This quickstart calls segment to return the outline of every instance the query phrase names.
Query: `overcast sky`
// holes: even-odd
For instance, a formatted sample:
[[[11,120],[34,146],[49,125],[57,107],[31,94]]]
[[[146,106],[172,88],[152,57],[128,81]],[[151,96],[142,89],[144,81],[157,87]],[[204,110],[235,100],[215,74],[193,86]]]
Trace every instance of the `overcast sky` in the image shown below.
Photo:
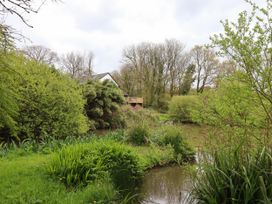
[[[144,42],[162,42],[166,39],[177,39],[184,43],[188,49],[197,44],[209,43],[209,35],[222,31],[222,26],[219,21],[223,19],[236,19],[239,12],[247,8],[247,4],[242,0],[63,0],[63,3],[54,3],[48,2],[42,8],[38,14],[27,16],[28,22],[35,27],[30,29],[22,23],[18,18],[10,17],[6,21],[16,28],[33,41],[26,44],[44,45],[61,54],[70,51],[86,52],[91,51],[95,54],[95,65],[94,70],[96,73],[113,71],[119,69],[122,53],[122,49],[129,45]]]

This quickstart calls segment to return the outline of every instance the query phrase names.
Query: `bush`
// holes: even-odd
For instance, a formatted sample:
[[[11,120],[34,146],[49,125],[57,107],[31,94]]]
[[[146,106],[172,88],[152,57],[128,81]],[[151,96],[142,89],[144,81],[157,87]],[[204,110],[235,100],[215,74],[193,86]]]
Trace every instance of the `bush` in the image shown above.
[[[194,160],[194,152],[184,140],[182,136],[182,132],[177,127],[173,126],[166,126],[156,132],[155,136],[154,141],[161,146],[164,146],[171,145],[174,150],[174,152],[177,157],[181,157],[181,160],[184,161],[190,161]]]
[[[13,120],[16,125],[6,125],[0,129],[0,140],[7,142],[8,141],[16,139],[21,141],[27,139],[40,142],[48,137],[59,138],[64,138],[70,135],[75,135],[84,133],[88,130],[87,119],[83,114],[84,102],[80,88],[75,82],[64,75],[43,64],[39,64],[33,61],[27,60],[26,58],[14,55],[10,59],[9,65],[12,69],[16,70],[16,74],[9,75],[15,83],[13,85],[16,96],[16,103],[18,107],[17,114],[14,115]]]
[[[152,127],[157,125],[159,121],[159,116],[158,112],[154,111],[155,110],[144,108],[146,109],[133,110],[128,106],[123,106],[122,109],[123,114],[124,112],[125,122],[126,120],[126,125],[128,128],[133,127],[134,127],[134,123],[135,124],[143,123],[148,124],[149,128],[151,125]]]
[[[193,122],[192,115],[192,111],[197,108],[198,98],[198,96],[188,95],[184,96],[174,96],[171,100],[169,106],[169,113],[173,120],[177,122]]]
[[[49,169],[49,173],[56,176],[69,187],[74,186],[84,186],[89,183],[109,176],[116,187],[122,189],[126,189],[137,184],[142,176],[142,168],[139,164],[139,160],[138,158],[129,147],[110,141],[95,141],[97,142],[69,146],[63,149],[57,154],[53,156]]]
[[[263,131],[266,127],[268,132],[271,128],[266,126],[267,122],[266,114],[260,102],[258,96],[249,85],[240,81],[244,78],[244,74],[238,72],[232,76],[222,79],[218,85],[217,89],[208,91],[201,96],[200,97],[199,108],[193,112],[194,120],[200,124],[207,124],[213,127],[213,130],[217,132],[216,134],[212,134],[212,142],[218,144],[235,148],[243,143],[244,147],[248,148],[257,142],[265,142],[262,144],[267,145],[267,139],[265,139],[266,135]],[[264,104],[268,109],[272,108],[268,104]]]
[[[18,105],[17,103],[18,95],[16,91],[16,85],[15,87],[16,82],[15,78],[16,74],[15,70],[12,69],[10,63],[9,65],[10,58],[11,56],[4,52],[5,51],[0,50],[0,102],[0,130],[4,128],[6,129],[6,131],[12,130],[14,134],[16,128],[16,124],[15,119],[18,115]],[[5,131],[0,131],[3,132]]]
[[[92,121],[94,129],[106,129],[110,128],[113,129],[117,128],[121,128],[125,126],[125,122],[124,117],[120,108],[124,101],[123,95],[120,89],[114,84],[107,80],[101,83],[97,81],[90,81],[83,86],[84,94],[87,101],[85,108],[86,113],[90,121]]]
[[[128,141],[135,145],[143,145],[148,143],[150,137],[150,133],[148,128],[145,124],[141,123],[129,129],[128,134]]]
[[[194,185],[191,197],[201,203],[271,203],[272,193],[272,175],[271,171],[272,161],[272,153],[271,149],[263,149],[256,154],[250,153],[245,155],[241,152],[233,152],[221,151],[216,153],[213,157],[213,161],[206,164],[199,169],[203,170],[199,174]]]

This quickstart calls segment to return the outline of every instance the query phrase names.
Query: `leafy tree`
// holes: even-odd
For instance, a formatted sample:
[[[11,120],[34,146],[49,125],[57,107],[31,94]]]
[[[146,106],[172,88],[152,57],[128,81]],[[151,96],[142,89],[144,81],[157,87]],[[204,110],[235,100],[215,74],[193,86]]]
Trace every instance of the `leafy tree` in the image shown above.
[[[10,61],[11,55],[8,54],[3,51],[0,51],[0,73],[1,71],[0,78],[0,128],[1,128],[5,127],[8,132],[8,129],[16,130],[16,123],[15,119],[18,114],[18,107],[17,103],[18,95],[16,92],[15,83],[16,85],[14,78],[16,74],[16,72],[11,68]]]
[[[186,122],[184,123],[190,122],[188,123],[194,122],[193,119],[193,110],[194,112],[197,108],[198,100],[199,100],[198,96],[194,95],[188,95],[184,96],[173,96],[169,104],[169,113],[172,119],[177,122]]]
[[[87,101],[85,106],[85,110],[87,115],[89,119],[92,123],[94,128],[102,129],[107,128],[118,128],[124,126],[124,121],[120,107],[124,102],[124,99],[121,90],[114,84],[107,80],[102,83],[98,81],[89,81],[87,84],[83,85],[84,95]]]
[[[240,13],[237,22],[230,22],[226,20],[222,22],[224,28],[224,32],[211,38],[214,45],[220,49],[221,54],[229,57],[246,73],[246,77],[244,79],[255,91],[259,99],[259,103],[265,111],[270,125],[272,124],[272,114],[271,110],[272,102],[272,37],[272,20],[271,16],[272,10],[272,4],[271,0],[266,0],[266,7],[261,7],[252,1],[248,0],[246,1],[250,4],[252,9],[251,12],[244,11]]]
[[[179,93],[183,95],[187,95],[189,92],[191,88],[192,84],[195,80],[194,73],[195,75],[195,65],[189,65],[185,72],[184,77],[179,89]]]
[[[0,131],[0,140],[8,141],[16,138],[20,140],[28,139],[33,140],[38,142],[47,138],[48,137],[57,138],[61,138],[86,132],[88,128],[87,124],[87,120],[83,114],[84,108],[84,100],[82,96],[80,87],[72,80],[68,77],[51,69],[46,64],[38,64],[34,61],[27,60],[25,57],[14,55],[9,58],[9,62],[12,69],[17,71],[15,75],[14,72],[5,75],[6,79],[10,78],[10,80],[15,82],[11,84],[14,88],[14,93],[19,96],[13,99],[14,104],[19,109],[11,109],[16,110],[16,114],[10,115],[15,124],[12,126],[6,123],[2,127]],[[2,102],[10,98],[2,99],[1,97],[1,102]]]
[[[211,126],[215,132],[212,143],[215,141],[230,147],[231,145],[235,148],[240,145],[249,148],[253,138],[257,139],[257,141],[264,142],[259,139],[261,139],[260,134],[263,130],[266,124],[265,120],[266,114],[259,104],[257,94],[254,92],[249,84],[241,81],[244,77],[244,73],[239,72],[234,75],[220,81],[218,88],[205,93],[200,96],[201,101],[193,112],[193,120],[201,124],[207,124]]]

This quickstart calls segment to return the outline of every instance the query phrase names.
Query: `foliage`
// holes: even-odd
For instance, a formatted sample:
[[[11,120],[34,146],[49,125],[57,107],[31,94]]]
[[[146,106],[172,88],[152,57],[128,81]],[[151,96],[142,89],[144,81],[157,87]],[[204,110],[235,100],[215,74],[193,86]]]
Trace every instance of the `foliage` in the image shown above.
[[[198,203],[271,203],[272,193],[272,176],[271,172],[272,160],[272,150],[263,148],[256,153],[244,154],[240,151],[221,151],[217,152],[213,155],[212,160],[200,167],[201,171],[194,185],[192,193],[192,198],[196,199]]]
[[[235,63],[239,65],[240,69],[243,70],[246,75],[245,81],[256,93],[259,100],[259,104],[265,111],[269,121],[267,126],[270,126],[272,122],[271,108],[272,102],[272,75],[271,68],[272,57],[272,49],[271,45],[272,41],[271,35],[272,29],[272,20],[271,16],[272,8],[272,4],[271,0],[266,0],[263,7],[258,5],[252,1],[247,1],[251,7],[251,12],[244,11],[240,13],[237,22],[230,22],[227,20],[222,22],[224,29],[224,33],[212,37],[212,41],[215,46],[219,48],[221,54],[231,58]]]
[[[167,41],[166,39],[164,43],[143,43],[125,48],[123,52],[122,66],[119,73],[115,73],[114,77],[118,82],[123,90],[130,96],[140,96],[144,98],[144,103],[145,107],[150,107],[158,109],[158,110],[166,108],[167,97],[165,97],[165,93],[171,96],[178,92],[179,86],[183,78],[183,73],[189,62],[188,57],[184,50],[185,46],[177,40],[172,39]]]
[[[140,158],[140,163],[142,167],[143,167],[145,171],[152,168],[157,167],[166,166],[170,164],[174,164],[177,163],[176,156],[172,147],[171,146],[159,147],[156,145],[151,145],[149,146],[136,146],[134,147]]]
[[[19,96],[15,98],[16,106],[18,106],[16,117],[11,118],[16,122],[16,127],[7,125],[1,129],[1,140],[8,141],[16,138],[20,140],[29,139],[36,141],[44,140],[48,136],[56,138],[63,138],[72,135],[80,134],[86,132],[87,128],[87,121],[83,113],[84,101],[81,94],[81,91],[76,83],[67,77],[43,64],[38,64],[34,61],[30,61],[23,57],[16,55],[10,55],[8,64],[12,70],[16,70],[16,73],[12,73],[5,75],[15,82],[12,84],[15,94]]]
[[[171,125],[167,126],[165,126],[157,131],[155,134],[155,137],[153,138],[154,142],[160,145],[161,146],[165,146],[170,145],[173,149],[176,156],[177,157],[182,161],[190,161],[194,160],[194,153],[190,146],[185,142],[184,138],[180,129],[175,126]]]
[[[1,178],[0,191],[1,203],[61,203],[59,204],[76,203],[109,203],[116,199],[118,195],[118,193],[110,181],[98,182],[89,185],[83,189],[77,189],[77,191],[67,191],[67,189],[61,182],[57,182],[46,174],[45,170],[49,160],[48,155],[34,154],[26,156],[10,158],[6,159],[4,158],[0,160],[0,180]]]
[[[186,95],[188,96],[174,96],[171,100],[169,106],[169,113],[173,119],[174,121],[181,122],[193,122],[192,115],[192,111],[196,109],[197,107],[198,100],[198,96],[190,95]]]
[[[199,107],[193,113],[193,117],[195,121],[201,124],[205,123],[211,125],[215,129],[219,131],[215,135],[215,139],[220,138],[220,134],[223,136],[224,144],[232,146],[241,145],[249,146],[251,143],[253,138],[261,139],[259,136],[262,130],[265,126],[265,120],[266,116],[265,113],[259,104],[258,98],[256,94],[247,83],[240,82],[239,78],[243,77],[243,73],[238,73],[230,77],[226,78],[221,81],[217,90],[208,92],[200,97]]]
[[[109,175],[115,186],[121,189],[127,189],[131,186],[134,186],[138,182],[142,175],[142,169],[139,165],[138,158],[129,147],[110,141],[104,141],[100,142],[96,142],[69,146],[63,149],[57,154],[53,156],[49,169],[49,172],[57,177],[68,186],[86,185],[91,182],[105,177]]]
[[[59,150],[63,147],[68,145],[75,144],[79,144],[92,142],[96,139],[95,135],[82,135],[78,137],[73,136],[69,136],[65,138],[61,139],[57,139],[49,137],[45,140],[39,143],[30,139],[22,141],[23,142],[18,143],[18,144],[14,142],[8,143],[4,143],[0,144],[0,157],[11,158],[22,156],[30,155],[34,153],[46,154],[50,154]],[[114,133],[110,134],[108,135],[113,135]]]
[[[108,134],[102,136],[104,137],[100,138],[103,140],[111,140],[122,143],[126,141],[127,140],[126,136],[125,131],[124,129],[120,129],[116,130],[108,132],[106,133]]]
[[[123,96],[119,88],[111,82],[107,80],[101,83],[97,81],[90,81],[83,86],[84,91],[84,95],[87,101],[85,106],[85,110],[88,117],[94,125],[93,129],[94,128],[101,129],[110,128],[114,129],[115,128],[120,128],[125,126],[125,123],[120,107],[123,104],[124,100]]]
[[[149,141],[150,136],[150,132],[148,127],[147,125],[143,123],[140,123],[135,125],[128,130],[128,141],[135,145],[143,145],[148,143]]]
[[[154,99],[151,105],[151,107],[158,111],[163,113],[167,112],[168,108],[169,102],[171,98],[169,94],[160,94],[162,95],[157,96],[159,95],[154,96]]]
[[[187,95],[189,92],[191,88],[192,84],[195,80],[195,75],[194,77],[195,71],[195,65],[191,64],[192,65],[189,65],[185,72],[183,81],[182,82],[180,86],[180,89],[179,94],[183,95]]]
[[[18,114],[18,107],[17,103],[18,95],[16,92],[15,85],[15,79],[14,77],[17,73],[11,67],[10,69],[10,64],[8,63],[10,59],[10,55],[9,55],[3,52],[5,51],[0,51],[0,73],[1,71],[0,80],[0,99],[1,97],[0,104],[0,129],[4,127],[5,127],[7,132],[10,128],[14,133],[16,128],[16,123],[15,119]]]
[[[159,120],[159,116],[158,112],[154,111],[155,110],[144,108],[146,109],[133,110],[128,106],[123,106],[122,109],[123,114],[124,112],[124,116],[126,123],[126,127],[128,127],[129,128],[134,126],[134,124],[144,123],[148,125],[149,127],[153,127],[157,125],[158,125]]]
[[[0,193],[1,201],[5,203],[38,203],[36,202],[48,203],[129,203],[133,196],[129,195],[123,201],[123,190],[120,188],[128,188],[127,184],[132,186],[126,179],[141,172],[157,166],[164,166],[172,163],[176,163],[176,159],[172,146],[160,147],[155,145],[145,146],[139,146],[121,145],[111,140],[115,138],[122,138],[122,131],[117,131],[108,134],[103,137],[82,137],[78,138],[72,137],[67,138],[63,141],[59,140],[49,141],[41,147],[41,151],[33,149],[32,143],[25,144],[19,148],[15,146],[14,147],[8,146],[7,152],[0,160]],[[61,159],[63,165],[64,161],[72,161],[72,153],[67,151],[80,146],[85,148],[82,149],[78,148],[78,151],[82,151],[83,158],[75,157],[78,152],[74,154],[74,165],[66,163],[66,167],[70,166],[79,167],[79,163],[81,162],[92,167],[93,163],[87,164],[87,158],[99,157],[101,170],[97,175],[103,177],[87,183],[85,188],[79,187],[84,184],[80,184],[76,188],[72,185],[67,191],[67,186],[64,185],[65,181],[65,177],[56,175],[52,176],[48,174],[48,170],[52,169],[52,158],[56,163],[61,153],[67,152]],[[134,181],[137,183],[141,181],[141,177],[136,176]],[[57,165],[59,170],[64,172],[66,169]],[[113,183],[113,179],[117,179],[119,183]],[[137,165],[133,162],[136,157]],[[56,178],[62,179],[60,183]],[[117,185],[122,187],[116,189]],[[78,172],[74,171],[73,176]],[[103,165],[104,161],[106,165]]]

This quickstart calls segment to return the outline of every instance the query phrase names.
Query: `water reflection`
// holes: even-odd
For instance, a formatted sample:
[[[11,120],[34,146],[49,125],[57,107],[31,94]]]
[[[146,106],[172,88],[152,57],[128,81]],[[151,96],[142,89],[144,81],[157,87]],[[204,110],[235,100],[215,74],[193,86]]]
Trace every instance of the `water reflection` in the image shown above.
[[[191,187],[192,186],[189,171],[181,167],[177,166],[175,167],[168,167],[151,170],[151,171],[147,173],[144,179],[143,184],[141,188],[141,193],[143,194],[143,198],[141,202],[143,204],[149,204],[153,203],[162,204],[173,204],[188,203],[188,198]]]

